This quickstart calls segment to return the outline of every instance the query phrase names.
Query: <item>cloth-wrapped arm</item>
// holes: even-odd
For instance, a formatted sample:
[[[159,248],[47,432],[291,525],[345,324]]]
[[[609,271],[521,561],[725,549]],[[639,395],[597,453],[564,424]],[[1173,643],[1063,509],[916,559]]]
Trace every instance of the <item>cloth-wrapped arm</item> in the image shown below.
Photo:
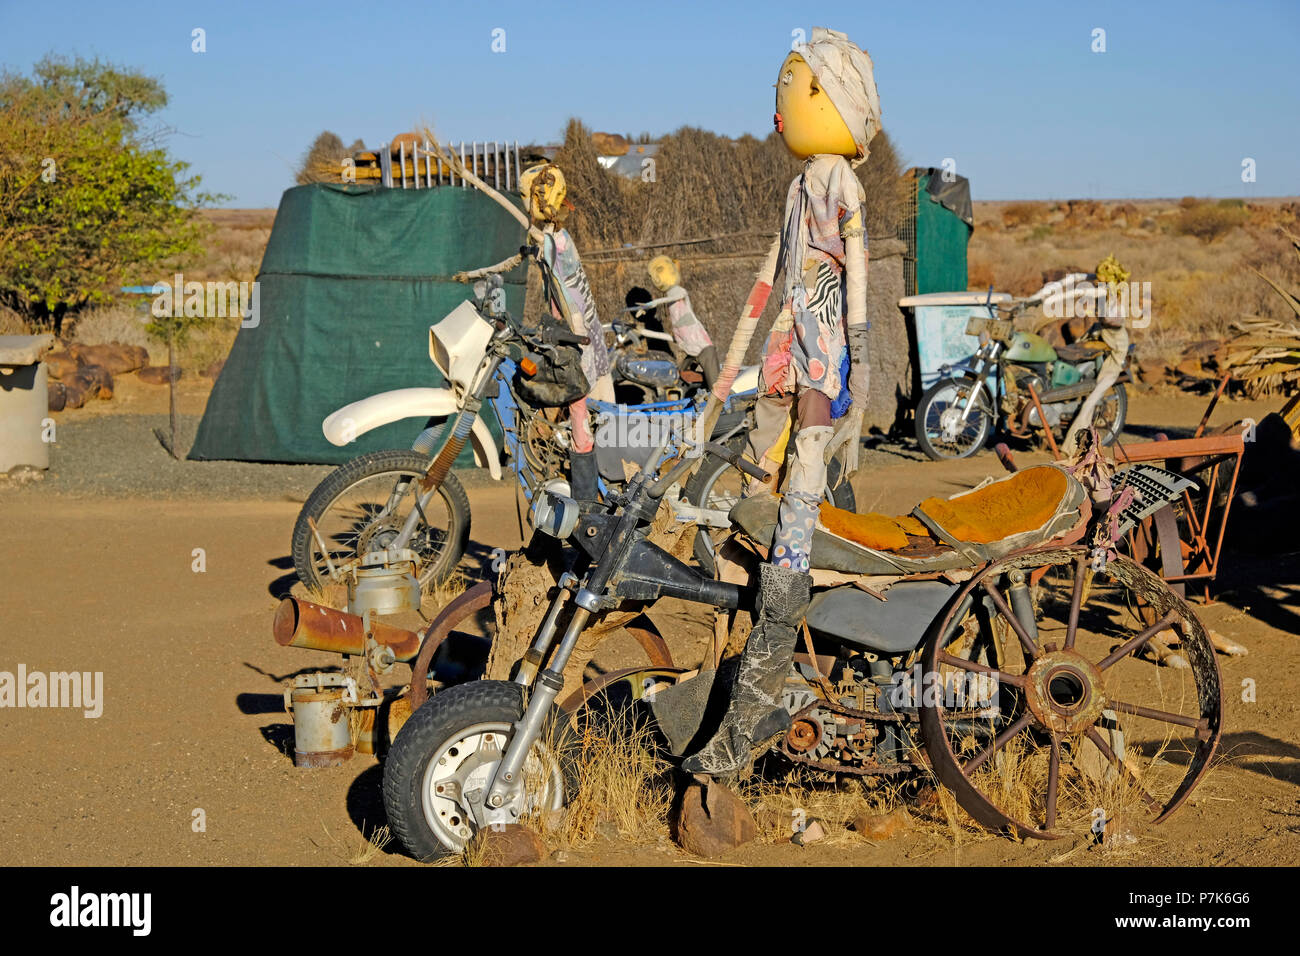
[[[686,293],[683,288],[680,292],[651,300],[647,302],[625,308],[623,312],[633,312],[643,310],[648,310],[663,305],[675,302],[685,297]]]
[[[721,372],[713,390],[713,396],[719,402],[725,401],[738,374],[762,313],[772,290],[780,254],[781,238],[778,234],[774,239],[747,299],[724,360]]]
[[[847,385],[853,402],[830,443],[830,454],[843,443],[845,448],[844,465],[841,474],[846,477],[858,469],[861,430],[870,391],[869,338],[866,297],[868,264],[863,213],[860,205],[846,220],[842,233],[845,244],[845,317],[846,345],[849,353],[850,369]]]

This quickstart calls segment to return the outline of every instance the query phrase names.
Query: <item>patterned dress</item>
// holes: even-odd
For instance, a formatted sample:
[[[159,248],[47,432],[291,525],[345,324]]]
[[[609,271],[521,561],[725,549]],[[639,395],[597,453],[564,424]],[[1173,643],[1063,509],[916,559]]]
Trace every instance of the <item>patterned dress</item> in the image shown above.
[[[588,336],[591,342],[581,349],[583,371],[592,386],[592,397],[603,400],[613,400],[611,384],[608,397],[597,392],[604,392],[600,384],[602,377],[608,381],[611,365],[605,341],[604,329],[600,322],[590,284],[571,236],[562,228],[544,232],[541,255],[560,283],[572,318],[575,333]],[[560,314],[553,308],[557,318]]]
[[[839,397],[843,385],[840,373],[846,347],[845,320],[845,231],[861,224],[861,188],[846,161],[832,166],[824,192],[809,182],[809,169],[792,181],[787,198],[781,256],[785,279],[781,311],[764,346],[763,379],[767,393],[790,394],[809,387],[823,392],[833,400]]]
[[[804,172],[791,183],[786,202],[786,215],[779,259],[784,276],[782,307],[765,345],[762,363],[763,390],[769,401],[811,390],[825,394],[827,402],[836,403],[845,387],[842,371],[846,366],[846,235],[862,233],[865,253],[866,237],[862,225],[863,190],[847,161],[837,156],[817,156],[805,164]],[[807,573],[825,473],[821,452],[832,429],[821,425],[800,428],[793,437],[794,453],[790,461],[790,487],[779,505],[777,530],[770,555],[772,564]],[[750,436],[762,442],[769,436]]]

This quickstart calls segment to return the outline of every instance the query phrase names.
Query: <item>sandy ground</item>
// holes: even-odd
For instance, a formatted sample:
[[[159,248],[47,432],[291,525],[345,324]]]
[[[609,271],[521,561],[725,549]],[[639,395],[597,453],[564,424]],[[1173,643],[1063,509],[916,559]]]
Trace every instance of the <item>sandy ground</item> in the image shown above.
[[[362,859],[367,836],[384,823],[379,764],[361,755],[342,768],[297,770],[284,750],[292,731],[282,706],[282,680],[296,671],[335,664],[320,653],[278,647],[269,633],[277,598],[292,580],[286,547],[303,489],[251,495],[217,483],[207,497],[169,496],[160,487],[131,495],[75,480],[74,449],[59,448],[50,479],[0,489],[1,671],[102,671],[105,701],[97,720],[72,710],[5,709],[0,744],[0,864],[187,865],[344,864]],[[1227,722],[1218,763],[1185,807],[1129,850],[1105,856],[1081,843],[1022,844],[990,835],[921,830],[874,846],[861,842],[800,848],[785,842],[749,845],[722,862],[780,865],[850,864],[1140,864],[1211,865],[1300,863],[1300,671],[1296,664],[1300,613],[1300,575],[1294,555],[1287,561],[1253,559],[1220,583],[1217,602],[1201,609],[1207,625],[1249,646],[1247,658],[1221,659]],[[924,495],[953,492],[1001,470],[991,454],[952,464],[921,461],[913,448],[892,446],[871,451],[856,483],[859,508],[907,509]],[[476,555],[518,544],[511,489],[470,477]],[[1205,401],[1195,397],[1142,395],[1134,399],[1132,438],[1195,425]],[[687,861],[664,835],[647,846],[602,839],[569,855],[570,864],[669,864]],[[157,415],[163,391],[158,389],[116,409],[104,406],[59,417],[69,434],[113,413]],[[681,654],[699,643],[698,618],[668,609],[670,641]],[[1214,422],[1264,414],[1272,405],[1223,404]],[[414,865],[392,844],[365,862],[382,865]],[[1255,703],[1243,702],[1240,688],[1247,677],[1258,684]],[[182,405],[190,414],[202,407],[198,391]],[[194,571],[194,550],[202,548],[206,570]],[[97,469],[115,469],[110,455]]]

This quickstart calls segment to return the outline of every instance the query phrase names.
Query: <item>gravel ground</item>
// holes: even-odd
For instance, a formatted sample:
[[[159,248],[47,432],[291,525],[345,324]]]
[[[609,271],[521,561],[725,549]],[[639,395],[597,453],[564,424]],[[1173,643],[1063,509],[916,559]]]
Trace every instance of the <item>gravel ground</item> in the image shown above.
[[[19,474],[0,475],[0,495],[59,495],[78,497],[200,498],[210,500],[304,501],[316,485],[335,467],[327,465],[273,464],[230,461],[173,461],[154,434],[154,429],[168,433],[167,414],[116,414],[59,422],[47,473],[19,469]],[[178,446],[186,454],[192,446],[201,416],[181,414],[177,418]],[[485,473],[472,469],[456,471],[463,484],[470,487],[492,481]]]
[[[76,497],[128,497],[288,500],[302,501],[329,471],[331,466],[266,464],[227,461],[209,462],[172,460],[153,433],[156,428],[167,434],[168,415],[117,414],[58,423],[49,469],[43,477],[30,473],[0,480],[1,493],[66,495]],[[177,415],[178,447],[186,453],[193,443],[200,415]]]

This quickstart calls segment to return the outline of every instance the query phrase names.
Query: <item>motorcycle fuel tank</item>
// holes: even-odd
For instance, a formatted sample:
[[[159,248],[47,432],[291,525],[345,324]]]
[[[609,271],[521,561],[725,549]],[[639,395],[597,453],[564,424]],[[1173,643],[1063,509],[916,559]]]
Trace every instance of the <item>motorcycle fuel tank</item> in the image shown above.
[[[1035,363],[1042,363],[1055,361],[1057,357],[1055,349],[1043,338],[1037,334],[1026,332],[1016,332],[1013,336],[1005,354],[1005,359],[1012,362]]]
[[[889,588],[884,601],[852,585],[834,588],[815,594],[806,617],[808,626],[814,633],[864,647],[879,654],[893,655],[907,652],[917,647],[925,636],[928,626],[957,591],[958,585],[939,580],[898,582]]]

